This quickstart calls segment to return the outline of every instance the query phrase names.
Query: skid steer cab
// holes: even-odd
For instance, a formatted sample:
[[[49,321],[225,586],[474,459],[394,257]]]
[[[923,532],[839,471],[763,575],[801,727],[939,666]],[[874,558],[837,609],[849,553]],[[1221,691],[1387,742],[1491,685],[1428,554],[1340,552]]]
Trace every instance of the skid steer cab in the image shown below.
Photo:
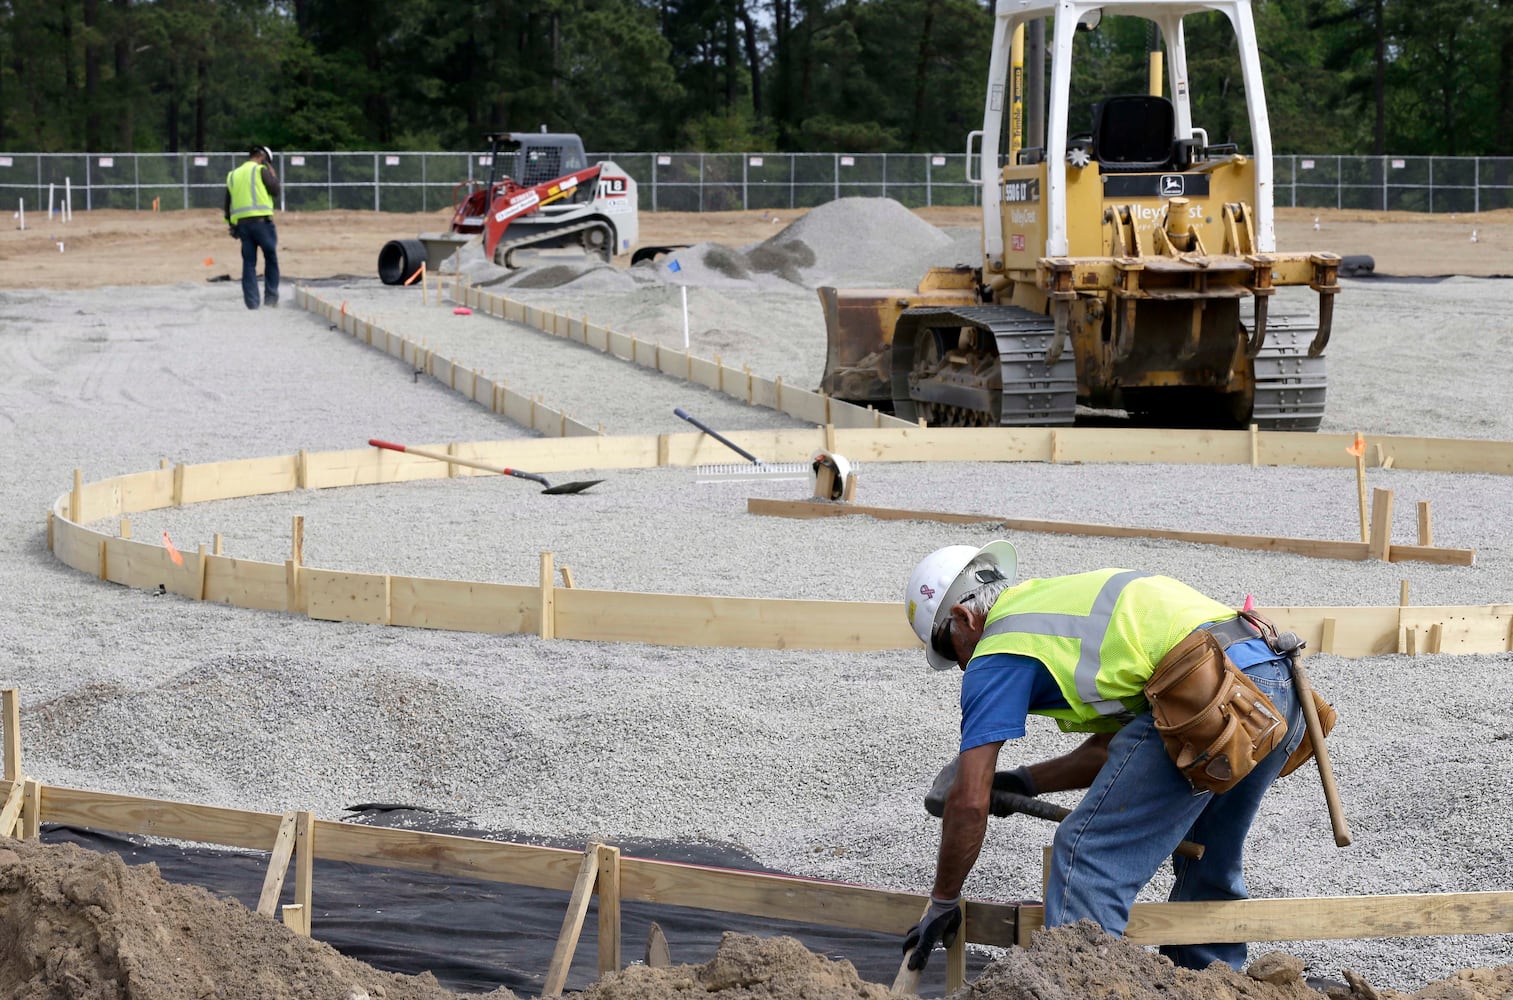
[[[963,426],[1071,425],[1079,405],[1161,426],[1258,427],[1271,430],[1317,430],[1324,412],[1326,358],[1340,260],[1332,253],[1278,250],[1274,232],[1271,140],[1250,0],[998,0],[982,126],[967,139],[967,180],[981,191],[982,254],[977,263],[930,270],[915,290],[821,288],[829,344],[822,389],[849,401],[889,409],[904,419]],[[1184,20],[1203,19],[1201,37],[1223,43],[1202,53],[1204,65],[1232,65],[1243,86],[1240,136],[1212,138],[1194,118]],[[1074,60],[1113,60],[1121,39],[1145,48],[1149,68],[1147,93],[1074,94]],[[1300,286],[1315,294],[1273,298],[1285,286]],[[1076,41],[1084,31],[1098,31],[1099,45]],[[1084,67],[1075,80],[1098,78]],[[1048,74],[1032,72],[1048,60]]]
[[[503,267],[518,267],[527,251],[575,248],[609,262],[618,255],[630,253],[639,239],[637,186],[633,178],[611,161],[589,164],[580,136],[573,133],[489,133],[489,153],[480,155],[477,162],[488,167],[487,179],[471,178],[455,186],[453,215],[447,233],[420,234],[417,239],[390,241],[379,254],[379,276],[387,285],[408,282],[423,264],[433,269],[463,246],[478,241],[488,259]]]

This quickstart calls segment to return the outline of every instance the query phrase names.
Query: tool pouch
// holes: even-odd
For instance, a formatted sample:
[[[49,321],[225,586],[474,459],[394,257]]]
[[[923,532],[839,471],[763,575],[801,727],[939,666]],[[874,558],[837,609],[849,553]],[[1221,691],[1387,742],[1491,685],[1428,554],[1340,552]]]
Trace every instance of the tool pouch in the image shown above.
[[[1208,791],[1222,793],[1237,784],[1270,752],[1282,743],[1288,727],[1272,702],[1228,658],[1214,636],[1199,628],[1178,643],[1162,660],[1145,688],[1157,730],[1172,760],[1197,793]]]
[[[1303,740],[1289,757],[1278,777],[1289,775],[1316,755],[1310,734],[1305,733]],[[1322,734],[1326,736],[1331,732],[1337,720],[1337,712],[1316,690],[1309,688],[1317,711]]]

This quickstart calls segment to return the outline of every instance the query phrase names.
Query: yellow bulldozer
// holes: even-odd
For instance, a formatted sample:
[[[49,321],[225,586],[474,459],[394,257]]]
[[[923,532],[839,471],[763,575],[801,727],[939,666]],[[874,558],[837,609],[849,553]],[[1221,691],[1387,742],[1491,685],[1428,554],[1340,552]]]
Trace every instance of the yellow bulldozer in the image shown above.
[[[822,390],[839,398],[945,426],[1071,425],[1079,407],[1119,410],[1156,425],[1316,430],[1322,418],[1326,388],[1325,357],[1341,258],[1324,252],[1278,252],[1275,245],[1271,140],[1250,0],[998,0],[982,128],[967,139],[967,177],[981,192],[982,264],[930,269],[916,290],[820,288],[829,339]],[[1249,121],[1251,151],[1210,138],[1192,119],[1183,21],[1193,15],[1225,18],[1233,30]],[[1162,45],[1149,48],[1148,93],[1109,95],[1093,104],[1090,131],[1071,131],[1072,67],[1078,31],[1096,31],[1105,16],[1142,18],[1159,30]],[[1288,310],[1270,308],[1276,289],[1304,285],[1318,296],[1286,297]],[[1039,71],[1042,51],[1050,56],[1049,85]]]

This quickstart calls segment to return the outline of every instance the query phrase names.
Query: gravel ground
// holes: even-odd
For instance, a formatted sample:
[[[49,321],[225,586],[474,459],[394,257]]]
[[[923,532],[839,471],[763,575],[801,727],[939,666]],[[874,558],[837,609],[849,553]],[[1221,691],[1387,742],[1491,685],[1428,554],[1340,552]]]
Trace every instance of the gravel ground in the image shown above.
[[[0,625],[6,684],[22,688],[26,772],[45,782],[270,810],[309,808],[330,819],[354,801],[402,801],[458,813],[480,825],[540,838],[658,838],[725,842],[780,870],[913,890],[929,888],[938,828],[918,804],[927,782],[955,748],[957,678],[925,670],[919,650],[866,654],[666,648],[365,627],[205,605],[107,585],[61,566],[44,550],[44,512],[80,466],[89,480],[156,467],[160,455],[185,463],[358,446],[371,435],[413,442],[501,439],[525,433],[295,309],[246,313],[234,286],[0,293],[0,413],[19,471],[0,482],[0,584],[12,598]],[[555,498],[515,479],[482,477],[228,501],[133,516],[137,538],[168,530],[182,549],[222,532],[230,555],[283,559],[292,514],[305,515],[308,565],[530,583],[543,549],[571,567],[580,586],[672,592],[894,601],[914,561],[937,545],[990,538],[985,530],[850,518],[808,522],[746,517],[747,496],[801,497],[803,482],[698,484],[689,470],[614,470],[588,495]],[[1334,848],[1321,792],[1304,771],[1270,795],[1251,842],[1248,875],[1255,896],[1465,891],[1513,888],[1513,826],[1505,784],[1513,768],[1513,655],[1311,659],[1312,678],[1342,712],[1331,747],[1357,843]],[[1354,474],[1345,470],[964,464],[864,466],[863,504],[1346,539],[1357,530]],[[1327,429],[1513,439],[1507,282],[1454,279],[1432,283],[1348,282],[1337,312]],[[1400,537],[1412,537],[1412,500],[1432,500],[1437,544],[1477,549],[1475,567],[1357,564],[1144,541],[1017,535],[1024,572],[1038,576],[1118,564],[1170,573],[1235,604],[1252,592],[1260,604],[1393,604],[1406,577],[1415,603],[1497,603],[1513,596],[1512,479],[1372,470],[1372,483],[1396,490]],[[729,428],[791,426],[791,421],[482,316],[460,317],[373,282],[333,289],[356,311],[615,433],[688,430],[669,411],[678,404]],[[812,387],[823,362],[823,333],[812,288],[783,288],[769,275],[742,288],[722,274],[717,287],[690,286],[694,351]],[[1412,989],[1459,968],[1509,962],[1513,936],[1289,944],[1320,975],[1352,967],[1378,985]],[[994,822],[968,892],[992,898],[1037,898],[1047,826],[1017,817]],[[632,299],[647,307],[615,328],[681,342],[667,310],[676,293],[653,275],[606,293],[563,287],[512,292],[613,322]],[[1002,755],[1005,766],[1066,750],[1070,740],[1042,724]],[[801,281],[844,271],[818,230]],[[865,231],[875,207],[862,204],[829,222]],[[940,262],[966,238],[958,232],[918,256]]]

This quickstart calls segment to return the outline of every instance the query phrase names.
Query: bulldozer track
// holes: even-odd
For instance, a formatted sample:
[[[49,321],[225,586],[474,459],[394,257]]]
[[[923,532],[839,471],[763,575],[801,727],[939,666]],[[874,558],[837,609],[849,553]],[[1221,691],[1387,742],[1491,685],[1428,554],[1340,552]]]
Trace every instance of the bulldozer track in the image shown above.
[[[1055,333],[1051,318],[1014,306],[963,306],[952,309],[910,309],[900,317],[893,339],[892,385],[896,416],[915,421],[921,416],[944,416],[949,423],[972,426],[1072,426],[1076,414],[1076,371],[1072,352],[1068,349],[1054,365],[1048,366],[1045,359]],[[932,401],[916,397],[917,380],[911,379],[915,363],[915,344],[920,331],[928,329],[954,330],[968,326],[993,336],[998,356],[998,386],[990,378],[944,386]]]
[[[1308,348],[1318,327],[1307,320],[1279,317],[1268,321],[1265,341],[1254,361],[1255,389],[1251,421],[1261,430],[1284,431],[1317,431],[1324,415],[1327,377],[1325,356],[1308,357]]]

